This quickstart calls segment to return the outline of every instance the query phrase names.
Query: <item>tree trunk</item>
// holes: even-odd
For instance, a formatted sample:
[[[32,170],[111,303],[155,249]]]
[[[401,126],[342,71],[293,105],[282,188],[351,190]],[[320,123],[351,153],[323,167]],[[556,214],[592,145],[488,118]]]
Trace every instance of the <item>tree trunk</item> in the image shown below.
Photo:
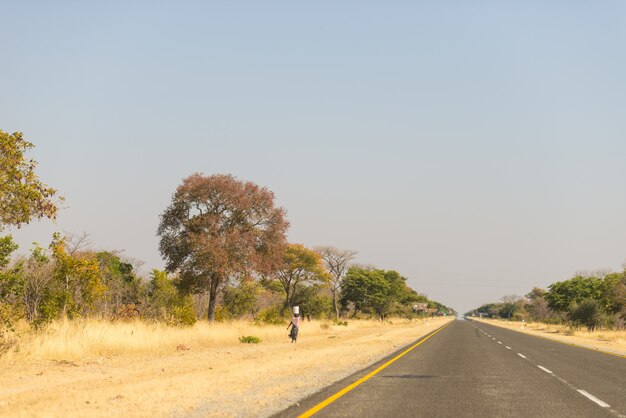
[[[336,321],[340,320],[339,319],[339,311],[337,302],[336,297],[336,290],[333,290],[332,293],[333,307],[335,311],[336,315]]]
[[[208,311],[208,315],[207,317],[209,322],[214,322],[215,318],[215,307],[216,303],[214,298],[212,295],[209,300]]]
[[[288,301],[287,303],[289,310],[291,316],[293,307],[295,304],[296,292],[296,288],[297,284],[294,284],[294,285],[292,289],[291,295],[288,295],[287,300]]]
[[[213,276],[210,280],[209,297],[208,314],[208,318],[209,322],[215,322],[215,310],[217,302],[217,295],[220,281],[220,277]]]
[[[283,317],[284,316],[289,307],[291,298],[290,295],[291,284],[291,280],[290,280],[283,283],[283,288],[285,291],[285,298],[284,303],[281,309],[280,313]]]
[[[65,280],[65,292],[64,296],[62,312],[61,313],[61,317],[66,318],[67,316],[67,308],[69,296],[69,279],[66,275]]]

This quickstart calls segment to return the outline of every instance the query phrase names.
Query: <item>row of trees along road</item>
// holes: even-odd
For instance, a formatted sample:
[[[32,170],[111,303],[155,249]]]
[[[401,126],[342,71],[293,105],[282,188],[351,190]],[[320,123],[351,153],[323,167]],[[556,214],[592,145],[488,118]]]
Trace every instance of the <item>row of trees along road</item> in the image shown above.
[[[141,263],[114,250],[93,251],[87,235],[54,235],[48,248],[36,244],[29,255],[14,257],[17,246],[10,235],[0,238],[0,330],[7,329],[20,317],[39,327],[56,318],[96,317],[118,319],[141,317],[177,324],[191,324],[201,315],[210,320],[251,316],[262,322],[278,322],[291,306],[300,305],[306,316],[327,317],[374,315],[382,319],[391,314],[410,315],[412,303],[422,302],[444,313],[452,310],[417,293],[406,285],[406,279],[395,272],[352,265],[357,252],[327,247],[311,249],[287,242],[286,233],[289,225],[285,218],[285,209],[275,206],[273,193],[266,188],[225,175],[193,174],[182,181],[160,218],[158,230],[159,248],[165,262],[165,271],[152,270],[147,278],[140,273]],[[56,217],[61,198],[56,191],[41,182],[35,173],[36,163],[24,155],[33,146],[19,133],[10,134],[0,131],[0,228],[24,226],[34,219]]]
[[[589,331],[601,327],[609,329],[626,329],[626,269],[620,272],[589,274],[580,274],[568,280],[555,282],[549,286],[547,290],[535,288],[524,297],[514,296],[505,296],[500,303],[488,303],[466,313],[470,316],[497,317],[518,320],[531,320],[549,323],[562,323],[575,327],[585,326]]]
[[[348,268],[356,253],[325,246],[312,250],[298,244],[288,244],[285,236],[288,225],[284,209],[275,207],[273,193],[253,183],[240,181],[229,175],[210,175],[194,174],[183,181],[176,191],[169,206],[162,215],[157,234],[160,238],[160,251],[166,262],[166,269],[179,277],[179,285],[185,293],[208,293],[208,320],[214,320],[217,301],[223,288],[234,281],[242,283],[259,278],[265,283],[278,282],[285,293],[281,311],[302,302],[302,295],[323,284],[330,292],[336,319],[340,316],[339,297],[344,312],[352,306],[353,316],[364,311],[373,311],[382,319],[402,305],[407,306],[415,302],[428,300],[408,287],[405,279],[396,272],[364,268]]]

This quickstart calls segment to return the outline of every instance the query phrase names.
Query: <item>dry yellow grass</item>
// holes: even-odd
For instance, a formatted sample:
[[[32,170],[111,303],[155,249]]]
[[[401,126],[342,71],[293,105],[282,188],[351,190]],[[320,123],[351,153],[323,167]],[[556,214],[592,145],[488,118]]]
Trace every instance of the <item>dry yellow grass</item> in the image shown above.
[[[212,324],[202,322],[191,328],[175,328],[141,322],[113,323],[94,321],[58,323],[43,334],[23,338],[18,345],[19,351],[10,353],[0,358],[0,416],[22,417],[93,416],[155,417],[168,416],[266,416],[279,411],[300,399],[380,359],[442,325],[453,318],[439,318],[428,321],[414,322],[393,319],[393,324],[370,321],[350,321],[348,326],[326,326],[319,322],[303,322],[298,343],[290,344],[285,327],[259,327],[247,322]],[[243,335],[256,335],[264,341],[260,344],[242,344],[237,339]],[[176,351],[177,344],[186,344],[192,348],[188,351]]]
[[[0,358],[0,362],[7,362],[38,359],[77,361],[98,357],[125,356],[151,356],[168,353],[179,344],[186,344],[198,348],[216,347],[236,342],[241,335],[255,335],[267,342],[284,340],[285,326],[257,326],[248,321],[236,321],[210,324],[205,321],[198,322],[192,327],[173,327],[160,323],[148,323],[140,320],[129,322],[115,322],[93,319],[86,320],[62,321],[51,324],[44,332],[23,335],[15,348]],[[313,336],[322,332],[318,322],[314,321],[307,326],[309,335]],[[371,327],[370,321],[351,322],[352,328]]]
[[[591,332],[584,329],[571,329],[564,325],[552,325],[535,322],[516,322],[493,319],[483,319],[473,318],[494,325],[529,334],[539,336],[588,348],[600,350],[622,355],[626,355],[626,331],[600,330]]]

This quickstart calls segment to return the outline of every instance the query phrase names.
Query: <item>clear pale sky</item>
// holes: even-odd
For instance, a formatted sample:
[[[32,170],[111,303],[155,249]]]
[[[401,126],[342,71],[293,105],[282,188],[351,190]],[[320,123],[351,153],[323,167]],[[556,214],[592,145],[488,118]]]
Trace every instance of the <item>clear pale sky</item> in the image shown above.
[[[400,271],[415,289],[462,312],[509,294],[525,295],[533,286],[546,286],[582,270],[619,269],[626,256],[626,2],[618,1],[418,2],[304,1],[194,2],[1,2],[0,130],[21,132],[37,146],[33,153],[40,176],[67,198],[57,222],[35,223],[13,232],[25,253],[33,240],[47,245],[53,231],[89,232],[96,249],[123,249],[125,255],[146,261],[145,271],[162,267],[155,234],[160,215],[182,178],[194,172],[226,173],[267,186],[288,211],[290,240],[310,246],[329,245],[359,251],[359,262]]]

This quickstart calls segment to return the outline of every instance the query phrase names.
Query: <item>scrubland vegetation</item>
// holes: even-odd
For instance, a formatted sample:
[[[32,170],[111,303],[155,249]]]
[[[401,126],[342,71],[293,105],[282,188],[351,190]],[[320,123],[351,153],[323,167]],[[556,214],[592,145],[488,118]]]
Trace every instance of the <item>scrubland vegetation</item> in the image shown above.
[[[257,335],[264,341],[271,339],[264,334],[279,333],[287,324],[291,305],[298,305],[307,320],[322,320],[324,324],[341,323],[348,319],[355,325],[355,320],[372,318],[381,321],[390,316],[408,319],[424,317],[424,312],[414,312],[412,307],[415,302],[421,302],[448,314],[446,307],[430,300],[409,288],[398,272],[350,266],[343,278],[344,286],[339,299],[340,320],[336,319],[332,296],[323,278],[307,278],[298,282],[298,286],[284,286],[279,277],[266,276],[257,280],[228,281],[220,290],[212,322],[203,319],[209,297],[206,293],[189,294],[181,289],[176,275],[154,269],[146,279],[137,273],[135,265],[115,252],[83,249],[80,243],[56,237],[48,250],[37,245],[29,257],[16,258],[0,269],[1,319],[0,349],[2,354],[19,352],[30,357],[77,357],[83,352],[89,355],[107,355],[119,353],[149,354],[168,350],[175,341],[189,341],[203,346],[228,339],[236,340],[242,335]],[[299,245],[298,251],[304,251],[316,261],[320,274],[325,274],[324,266],[318,254]],[[14,247],[9,239],[3,241]],[[253,327],[255,332],[244,330]]]
[[[202,347],[227,335],[235,341],[243,335],[258,335],[262,341],[271,340],[271,328],[259,328],[256,334],[243,332],[244,323],[252,326],[287,325],[292,306],[298,306],[307,320],[315,319],[338,323],[350,320],[375,318],[382,322],[392,315],[409,319],[438,314],[452,314],[451,309],[420,294],[407,285],[407,279],[395,271],[360,266],[353,263],[356,252],[327,246],[313,249],[286,241],[288,225],[285,209],[274,206],[274,194],[266,188],[228,175],[206,175],[195,173],[184,179],[173,195],[170,205],[163,211],[157,232],[160,252],[165,262],[165,270],[152,269],[148,274],[142,273],[142,263],[114,249],[95,250],[87,235],[55,234],[48,245],[34,244],[28,255],[16,255],[18,248],[9,234],[0,238],[0,355],[41,357],[93,355],[110,355],[122,349],[126,354],[158,352],[176,341],[188,340]],[[35,174],[36,163],[26,158],[25,152],[32,147],[20,133],[8,134],[0,130],[1,161],[0,186],[0,229],[23,226],[33,219],[57,216],[59,199],[55,190],[42,183]]]
[[[528,322],[532,321],[552,325],[563,325],[569,328],[569,333],[579,333],[579,328],[585,328],[588,335],[601,335],[603,331],[618,331],[625,332],[626,326],[626,270],[620,272],[589,274],[580,274],[568,280],[556,282],[550,285],[547,290],[535,288],[524,297],[514,296],[505,296],[500,303],[489,303],[467,313],[466,315],[490,318],[497,318]],[[614,334],[618,339],[620,334]]]

